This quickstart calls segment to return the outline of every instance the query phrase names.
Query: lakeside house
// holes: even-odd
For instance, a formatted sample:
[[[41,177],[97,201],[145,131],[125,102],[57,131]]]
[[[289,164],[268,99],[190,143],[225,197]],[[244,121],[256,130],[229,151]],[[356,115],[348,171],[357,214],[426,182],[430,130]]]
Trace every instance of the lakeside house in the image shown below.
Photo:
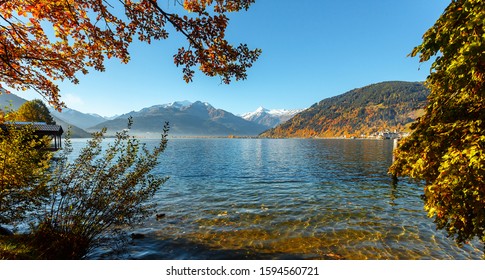
[[[4,130],[8,130],[10,125],[11,126],[20,128],[24,126],[31,125],[33,129],[35,135],[42,137],[46,136],[51,138],[51,144],[48,150],[52,151],[56,151],[62,148],[62,140],[61,138],[64,131],[63,130],[62,126],[53,124],[48,124],[44,122],[13,122],[9,123],[0,125],[0,129]]]

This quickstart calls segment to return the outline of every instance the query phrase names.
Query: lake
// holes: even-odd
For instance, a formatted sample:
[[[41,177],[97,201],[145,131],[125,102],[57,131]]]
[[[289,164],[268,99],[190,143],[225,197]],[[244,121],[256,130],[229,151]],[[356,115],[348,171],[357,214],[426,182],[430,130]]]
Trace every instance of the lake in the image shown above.
[[[423,187],[403,179],[395,186],[386,171],[392,162],[392,140],[327,139],[171,139],[154,173],[171,177],[154,198],[159,205],[157,211],[166,215],[163,219],[150,218],[143,224],[135,228],[134,232],[145,234],[145,238],[131,241],[124,254],[113,254],[109,249],[101,248],[88,257],[95,259],[121,258],[126,259],[481,259],[481,244],[473,242],[460,248],[442,231],[437,231],[432,220],[426,216],[421,198]],[[82,141],[76,140],[73,148],[79,147]],[[147,139],[148,146],[155,144]]]

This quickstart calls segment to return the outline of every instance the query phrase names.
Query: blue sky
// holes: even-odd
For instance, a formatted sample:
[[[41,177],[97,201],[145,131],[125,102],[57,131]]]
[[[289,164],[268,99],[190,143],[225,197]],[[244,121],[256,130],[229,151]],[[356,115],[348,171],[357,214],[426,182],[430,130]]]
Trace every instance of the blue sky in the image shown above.
[[[337,95],[352,89],[383,81],[397,80],[408,81],[423,81],[429,73],[429,63],[420,64],[417,58],[406,57],[413,48],[420,43],[422,35],[436,20],[448,4],[450,0],[409,0],[403,1],[381,0],[342,0],[338,1],[316,0],[258,0],[248,11],[230,15],[231,19],[227,34],[232,44],[247,43],[250,48],[261,48],[263,52],[260,58],[248,72],[248,79],[227,85],[222,84],[219,78],[209,78],[197,72],[193,82],[187,85],[183,80],[181,70],[174,65],[172,57],[178,47],[187,44],[179,34],[171,34],[169,39],[149,45],[137,42],[130,47],[132,61],[125,65],[116,60],[107,60],[106,71],[101,73],[93,70],[86,76],[80,76],[80,84],[74,85],[67,83],[60,84],[62,98],[69,107],[87,113],[95,113],[105,116],[120,114],[150,106],[179,100],[206,101],[219,108],[238,114],[253,111],[260,106],[272,109],[292,109],[305,108],[325,98]],[[28,99],[39,98],[35,93],[24,93],[20,96]],[[167,3],[168,10],[175,8]]]

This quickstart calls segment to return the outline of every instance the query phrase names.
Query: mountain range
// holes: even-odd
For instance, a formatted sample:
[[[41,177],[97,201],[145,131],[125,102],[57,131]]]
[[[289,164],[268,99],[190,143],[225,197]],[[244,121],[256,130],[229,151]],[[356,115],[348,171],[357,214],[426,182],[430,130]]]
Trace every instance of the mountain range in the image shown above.
[[[111,119],[92,114],[87,114],[65,107],[61,112],[50,110],[57,123],[63,126],[66,132],[68,126],[72,126],[73,137],[89,137],[91,132],[99,130],[105,126],[108,130],[108,135],[112,135],[116,132],[126,128],[127,124],[127,119],[131,116],[134,122],[130,134],[142,137],[158,137],[165,121],[170,123],[170,136],[258,136],[272,138],[297,137],[341,137],[369,135],[381,131],[409,131],[410,124],[423,113],[423,109],[426,103],[428,92],[427,88],[420,82],[405,82],[395,81],[379,83],[355,89],[340,95],[324,99],[305,110],[271,110],[259,107],[256,111],[237,116],[227,111],[215,108],[207,102],[201,102],[179,101],[161,105],[156,105],[127,113]],[[0,94],[0,105],[4,106],[11,103],[12,109],[16,109],[27,100],[12,94]]]
[[[128,117],[132,117],[134,121],[130,132],[134,135],[146,137],[151,137],[159,135],[165,121],[170,122],[170,135],[175,136],[227,136],[231,135],[244,136],[255,136],[268,129],[268,127],[254,122],[249,121],[224,110],[215,108],[207,102],[195,101],[197,102],[182,101],[161,105],[157,105],[146,108],[139,111],[134,111],[120,116],[115,119],[106,121],[98,124],[88,129],[88,131],[94,131],[104,127],[108,127],[108,135],[126,128]]]
[[[50,108],[51,115],[56,118],[61,119],[69,123],[82,129],[87,129],[94,126],[107,120],[107,119],[103,117],[96,114],[90,114],[82,113],[76,110],[68,108],[63,108],[61,112]]]
[[[359,137],[385,131],[409,131],[410,124],[418,117],[423,114],[429,92],[422,82],[406,82],[394,81],[378,83],[352,90],[343,94],[322,100],[296,115],[290,120],[264,132],[259,136],[273,138],[300,137]]]
[[[99,131],[102,127],[107,127],[107,135],[113,135],[127,126],[127,120],[131,116],[134,122],[131,129],[131,134],[141,137],[158,137],[165,121],[170,122],[170,136],[227,136],[231,135],[242,136],[255,136],[282,121],[289,119],[294,112],[283,110],[268,110],[261,108],[251,113],[243,114],[247,119],[221,109],[217,109],[207,102],[176,101],[171,103],[152,106],[111,118],[107,118],[96,114],[86,114],[70,108],[63,108],[62,113],[51,108],[50,112],[57,124],[61,125],[67,132],[67,127],[71,127],[72,138],[79,138],[90,137],[90,132]],[[0,94],[0,104],[4,106],[11,104],[11,109],[16,110],[27,101],[14,94]]]

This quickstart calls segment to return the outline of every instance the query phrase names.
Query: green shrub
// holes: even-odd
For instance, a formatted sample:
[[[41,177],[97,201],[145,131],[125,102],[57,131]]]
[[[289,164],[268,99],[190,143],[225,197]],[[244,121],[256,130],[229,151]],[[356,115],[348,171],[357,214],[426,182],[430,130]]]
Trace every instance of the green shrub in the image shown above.
[[[150,173],[157,164],[159,156],[164,150],[167,144],[168,122],[164,127],[160,142],[151,152],[139,140],[129,136],[127,130],[117,133],[116,138],[103,150],[103,142],[106,129],[94,134],[74,161],[68,159],[73,150],[69,138],[65,142],[65,148],[55,166],[49,185],[51,195],[50,203],[40,215],[39,224],[35,226],[34,233],[38,244],[45,253],[47,258],[60,259],[79,259],[83,257],[93,249],[100,245],[103,237],[124,227],[133,225],[142,220],[152,213],[154,204],[148,201],[168,178],[158,178]],[[130,118],[128,128],[132,127]]]

